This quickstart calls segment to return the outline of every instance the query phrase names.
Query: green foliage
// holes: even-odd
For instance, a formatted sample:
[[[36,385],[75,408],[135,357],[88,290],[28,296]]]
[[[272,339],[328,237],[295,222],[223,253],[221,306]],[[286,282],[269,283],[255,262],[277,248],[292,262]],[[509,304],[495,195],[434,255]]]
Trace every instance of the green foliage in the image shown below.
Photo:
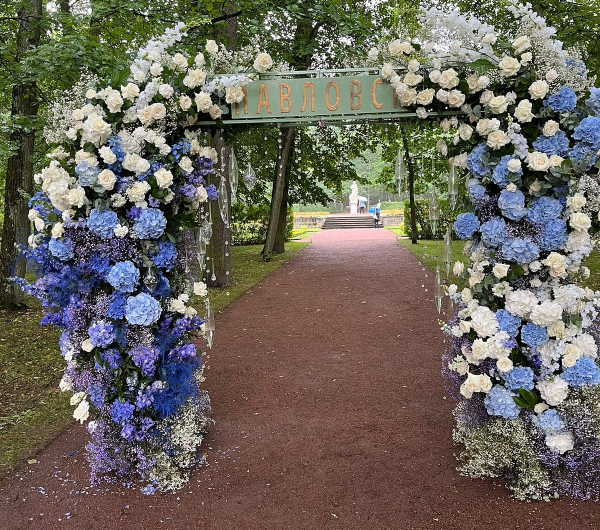
[[[429,199],[415,199],[415,213],[418,235],[421,239],[442,239],[446,232],[447,226],[452,226],[456,217],[462,211],[457,208],[451,210],[448,199],[439,199],[439,217],[435,236],[432,232],[431,224],[429,221]],[[411,238],[410,217],[410,200],[404,202],[405,233]]]
[[[269,204],[247,205],[240,203],[233,204],[232,212],[233,220],[231,224],[231,241],[235,245],[263,244],[266,238],[270,209]],[[291,208],[288,208],[286,220],[286,241],[292,237],[293,225],[293,217]]]

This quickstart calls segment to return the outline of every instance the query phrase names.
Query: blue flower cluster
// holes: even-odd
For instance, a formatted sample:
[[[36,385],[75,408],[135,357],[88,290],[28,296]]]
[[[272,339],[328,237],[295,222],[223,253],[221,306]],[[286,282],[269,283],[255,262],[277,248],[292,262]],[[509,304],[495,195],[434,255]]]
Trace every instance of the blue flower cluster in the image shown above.
[[[506,237],[506,223],[503,218],[495,217],[481,225],[480,229],[482,242],[489,247],[496,247],[502,243],[503,243]]]
[[[154,348],[143,346],[139,346],[130,351],[131,357],[135,365],[141,368],[143,373],[147,376],[151,376],[154,375],[156,362],[158,360],[159,352]]]
[[[110,413],[112,420],[117,423],[122,424],[129,420],[133,415],[135,407],[130,402],[117,399],[112,405]]]
[[[123,361],[122,357],[118,350],[112,348],[104,350],[100,353],[100,357],[103,363],[110,369],[114,370],[118,369],[121,365]]]
[[[107,281],[117,290],[130,293],[134,291],[136,288],[140,278],[140,273],[137,267],[130,261],[125,261],[121,262],[117,262],[113,267],[111,267],[107,276]]]
[[[564,131],[558,131],[552,137],[540,136],[533,142],[532,146],[535,151],[543,152],[549,156],[554,155],[558,155],[564,157],[568,155],[569,149],[569,141]]]
[[[160,318],[161,312],[161,307],[159,302],[151,296],[145,293],[141,293],[136,296],[131,296],[127,298],[125,309],[125,318],[130,324],[148,326],[154,323]]]
[[[588,107],[593,111],[596,116],[600,116],[600,89],[593,87],[590,90],[590,96],[585,102]]]
[[[114,230],[119,223],[117,215],[113,210],[106,210],[102,211],[94,208],[90,213],[90,215],[87,221],[87,226],[91,232],[102,238],[111,238],[114,234]]]
[[[162,236],[167,224],[166,218],[161,210],[154,208],[147,208],[142,210],[137,220],[134,225],[134,230],[140,239],[156,239]]]
[[[61,239],[51,238],[48,247],[51,254],[56,258],[62,261],[68,261],[74,257],[73,250],[73,246],[71,242],[68,238]]]
[[[77,165],[74,172],[78,175],[78,181],[81,186],[86,187],[92,186],[96,184],[97,177],[100,172],[100,168],[88,165],[88,163],[84,161]]]
[[[487,197],[486,188],[476,179],[470,179],[467,184],[467,189],[470,199],[473,204],[477,206],[481,204]]]
[[[479,178],[490,174],[490,166],[487,160],[488,150],[486,143],[481,143],[472,150],[467,157],[467,167],[469,171]]]
[[[508,419],[515,419],[518,417],[520,410],[519,406],[514,401],[511,392],[501,385],[495,385],[486,396],[484,399],[484,404],[489,415],[502,417]]]
[[[562,87],[559,91],[554,94],[547,95],[543,102],[544,106],[550,108],[557,113],[568,111],[573,111],[577,103],[577,98],[575,92],[570,88],[566,87]]]
[[[114,342],[116,338],[115,330],[113,324],[109,321],[100,320],[95,322],[89,327],[88,331],[91,343],[96,347],[105,348]]]
[[[149,254],[153,263],[159,268],[167,270],[171,270],[176,265],[177,257],[177,250],[175,245],[169,241],[159,241],[157,249]]]
[[[521,339],[524,343],[532,348],[537,348],[543,345],[548,341],[548,337],[547,332],[545,327],[542,327],[532,323],[528,323],[522,327],[521,332]]]
[[[554,409],[549,409],[540,414],[532,416],[532,421],[536,426],[545,431],[546,434],[557,434],[565,429],[565,424],[558,412]]]
[[[595,385],[600,384],[600,370],[594,361],[594,360],[589,357],[580,357],[576,362],[574,366],[563,371],[561,377],[571,386],[576,388],[587,385]]]
[[[591,116],[583,119],[575,129],[573,134],[573,138],[580,141],[592,150],[598,151],[600,148],[600,117]]]
[[[463,213],[458,215],[456,220],[454,224],[454,229],[456,233],[459,238],[464,240],[469,238],[479,229],[480,223],[478,218],[474,214],[470,213]]]
[[[506,332],[509,336],[514,338],[518,335],[521,324],[521,318],[514,316],[504,309],[500,309],[496,311],[495,315],[498,322],[500,331]]]
[[[534,384],[533,379],[534,375],[531,368],[522,366],[518,366],[504,374],[505,387],[513,391],[518,389],[531,390],[534,388]]]
[[[563,211],[563,207],[559,200],[545,196],[535,199],[534,199],[527,212],[527,218],[529,222],[540,226],[550,221],[558,219],[561,215]]]
[[[504,155],[500,160],[494,169],[492,175],[492,181],[501,188],[505,188],[509,183],[509,176],[510,172],[508,168],[508,162],[515,157],[511,155]],[[518,172],[512,174],[517,176],[521,176],[523,172],[521,167]]]
[[[598,151],[587,145],[582,142],[579,142],[571,149],[569,155],[573,168],[576,172],[581,173],[590,170],[596,162],[598,157]]]
[[[540,248],[545,251],[558,250],[562,249],[568,240],[568,235],[566,221],[562,219],[556,219],[547,222],[542,227],[539,240]]]
[[[535,260],[539,257],[539,249],[537,245],[527,239],[519,238],[514,238],[506,241],[502,246],[502,252],[506,260],[515,262],[521,264],[527,264]]]
[[[510,220],[517,221],[523,218],[527,214],[527,210],[525,206],[525,198],[523,193],[520,190],[512,191],[505,189],[501,191],[498,201],[498,205],[503,215]]]

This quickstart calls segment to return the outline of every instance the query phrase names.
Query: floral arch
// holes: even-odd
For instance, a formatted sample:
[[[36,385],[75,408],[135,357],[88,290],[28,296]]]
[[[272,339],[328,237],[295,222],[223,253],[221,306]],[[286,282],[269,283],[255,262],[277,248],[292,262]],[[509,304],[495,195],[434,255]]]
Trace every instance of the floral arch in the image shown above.
[[[575,279],[589,273],[581,262],[594,247],[588,231],[597,197],[588,191],[597,172],[600,143],[600,90],[595,90],[577,53],[564,50],[551,29],[525,5],[509,8],[515,30],[505,36],[478,20],[433,9],[422,15],[423,36],[412,40],[388,39],[369,51],[363,66],[379,71],[373,84],[373,105],[380,85],[388,87],[396,109],[383,120],[432,119],[453,135],[449,159],[452,167],[467,170],[471,212],[459,215],[453,227],[458,237],[471,240],[469,268],[454,265],[468,286],[449,285],[448,292],[459,308],[445,328],[452,340],[443,365],[450,391],[457,397],[455,440],[463,446],[461,472],[476,477],[504,475],[518,498],[542,498],[563,493],[584,498],[596,497],[600,488],[600,371],[596,359],[598,294],[578,286]],[[104,87],[91,86],[56,106],[55,119],[46,136],[53,145],[48,166],[35,178],[41,189],[31,200],[30,218],[36,227],[26,254],[39,267],[40,279],[25,287],[48,308],[43,322],[63,329],[59,347],[67,364],[60,388],[73,393],[74,417],[86,425],[92,439],[87,448],[94,481],[116,478],[142,484],[147,492],[175,490],[184,484],[208,425],[209,398],[202,389],[202,356],[192,341],[202,333],[211,342],[214,325],[209,309],[203,319],[190,304],[190,296],[207,296],[202,277],[202,247],[211,229],[204,209],[207,201],[227,201],[227,187],[206,184],[222,162],[218,152],[206,144],[202,129],[233,124],[236,106],[247,104],[248,88],[269,77],[274,64],[268,53],[245,49],[235,55],[210,40],[199,54],[177,49],[185,26],[181,24],[141,49],[130,69]],[[436,45],[426,41],[434,30]],[[310,119],[322,119],[313,108]]]

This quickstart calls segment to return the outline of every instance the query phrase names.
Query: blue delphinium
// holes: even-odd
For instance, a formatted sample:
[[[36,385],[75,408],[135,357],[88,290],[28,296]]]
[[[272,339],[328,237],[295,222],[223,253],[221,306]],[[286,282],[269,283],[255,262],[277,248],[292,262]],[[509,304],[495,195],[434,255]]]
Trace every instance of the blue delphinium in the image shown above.
[[[598,151],[600,148],[600,117],[585,117],[575,129],[573,135],[572,135],[574,139],[579,140],[587,146],[594,150]]]
[[[519,238],[514,238],[504,242],[502,246],[502,253],[507,260],[522,264],[527,264],[535,260],[539,257],[539,247],[527,239]]]
[[[488,149],[486,143],[481,143],[474,148],[467,156],[467,167],[470,172],[477,177],[488,176],[491,170],[487,160],[483,160],[484,155],[487,159]]]
[[[501,191],[498,201],[498,205],[503,215],[510,220],[517,221],[523,218],[527,214],[527,210],[525,206],[525,198],[523,194],[520,190],[510,191],[507,188]]]
[[[527,219],[532,223],[538,225],[543,225],[549,221],[558,219],[561,215],[563,210],[562,204],[556,199],[545,196],[533,200],[527,212]]]
[[[78,176],[78,181],[80,185],[84,187],[91,186],[95,185],[97,177],[101,170],[97,167],[91,166],[86,162],[84,161],[79,164],[75,167],[75,172]]]
[[[140,279],[140,273],[137,267],[130,261],[117,262],[113,267],[111,267],[107,276],[107,281],[117,290],[130,293],[134,291]]]
[[[504,155],[500,160],[494,169],[492,175],[492,181],[501,188],[505,188],[509,183],[509,179],[508,177],[510,172],[508,168],[508,162],[514,158],[512,155]],[[516,172],[514,174],[520,177],[522,174],[522,167]]]
[[[516,337],[519,332],[519,329],[521,325],[521,319],[511,314],[507,311],[503,309],[498,309],[495,314],[499,327],[500,331],[506,332],[510,337]]]
[[[506,237],[506,223],[503,218],[495,217],[481,225],[480,230],[481,234],[481,238],[484,244],[489,247],[496,247],[504,241]]]
[[[569,149],[569,141],[564,131],[557,131],[553,136],[549,137],[541,135],[533,142],[532,146],[535,151],[543,152],[549,156],[554,155],[558,155],[563,157],[567,156]]]
[[[73,258],[73,246],[71,242],[68,238],[61,239],[51,238],[49,242],[49,250],[52,255],[56,258],[62,261],[67,261]]]
[[[89,327],[88,331],[91,343],[96,347],[104,348],[110,345],[115,340],[116,336],[114,327],[110,321],[99,320],[95,322]]]
[[[463,213],[458,215],[456,220],[454,224],[454,229],[456,233],[459,238],[464,240],[469,238],[479,229],[480,223],[478,218],[474,214],[470,213]]]
[[[596,385],[600,383],[600,370],[594,361],[594,360],[589,357],[580,357],[576,362],[574,366],[564,370],[561,376],[569,385],[576,388],[587,385]]]
[[[600,89],[593,87],[590,90],[590,96],[585,102],[588,107],[594,112],[596,116],[600,116]]]
[[[148,326],[160,319],[161,311],[160,303],[151,296],[145,293],[141,293],[136,296],[131,296],[127,298],[125,310],[125,318],[130,324]]]
[[[553,111],[558,113],[568,111],[573,111],[577,102],[577,96],[571,88],[563,87],[556,93],[547,95],[543,102],[544,106],[552,109]]]
[[[87,228],[95,234],[103,238],[111,238],[114,234],[114,230],[119,223],[117,215],[113,210],[106,210],[102,211],[94,208],[90,213],[90,215],[87,221]]]
[[[558,412],[554,409],[549,409],[540,414],[532,416],[532,421],[536,426],[545,431],[546,434],[557,434],[565,429],[565,425]]]
[[[171,270],[175,266],[177,258],[177,250],[175,245],[169,241],[159,241],[157,250],[150,253],[150,258],[156,267],[167,270]]]
[[[499,385],[495,385],[486,396],[484,399],[484,404],[489,415],[496,416],[500,416],[507,419],[515,419],[518,417],[520,410],[519,406],[514,401],[512,395],[504,386]]]
[[[517,389],[532,390],[534,387],[533,379],[534,375],[531,368],[522,366],[518,366],[504,374],[505,386],[510,390],[519,390]]]
[[[545,327],[542,327],[532,323],[528,323],[522,327],[521,332],[521,338],[522,342],[529,346],[533,348],[539,347],[543,345],[548,341],[548,337],[547,332]]]
[[[475,205],[480,205],[487,196],[486,192],[486,188],[476,179],[470,179],[467,184],[467,189],[471,202]]]
[[[167,224],[167,222],[162,211],[155,208],[147,208],[142,210],[137,220],[134,225],[134,229],[137,235],[141,239],[157,239],[163,234]]]
[[[156,362],[158,358],[159,352],[154,348],[143,346],[139,346],[130,351],[131,357],[135,365],[141,368],[143,373],[147,376],[151,376],[154,374]]]
[[[117,423],[122,424],[124,423],[132,417],[135,407],[130,402],[126,401],[121,401],[118,399],[112,404],[110,414],[112,420]]]
[[[568,237],[566,221],[562,219],[555,219],[546,223],[542,227],[539,240],[540,248],[547,251],[562,249],[567,241]]]

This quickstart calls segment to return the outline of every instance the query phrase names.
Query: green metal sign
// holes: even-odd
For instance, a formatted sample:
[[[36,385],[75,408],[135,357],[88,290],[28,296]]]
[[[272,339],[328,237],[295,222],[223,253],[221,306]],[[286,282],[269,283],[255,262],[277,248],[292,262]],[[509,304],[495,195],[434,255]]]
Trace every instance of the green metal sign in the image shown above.
[[[389,83],[385,83],[379,75],[315,77],[260,79],[246,86],[246,96],[242,102],[232,106],[230,119],[235,120],[251,120],[260,119],[265,121],[283,119],[292,121],[297,118],[315,117],[357,117],[363,115],[370,115],[404,113],[405,111],[399,104],[395,91]]]

